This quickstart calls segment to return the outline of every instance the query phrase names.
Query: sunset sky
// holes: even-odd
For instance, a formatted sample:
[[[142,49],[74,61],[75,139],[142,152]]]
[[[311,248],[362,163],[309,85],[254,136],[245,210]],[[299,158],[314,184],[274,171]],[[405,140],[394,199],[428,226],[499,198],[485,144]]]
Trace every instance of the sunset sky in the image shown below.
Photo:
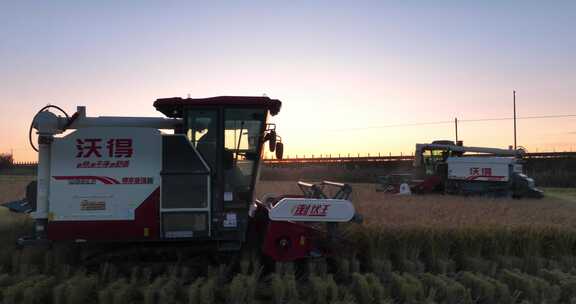
[[[27,143],[27,130],[34,112],[49,103],[58,105],[73,113],[77,105],[85,105],[89,115],[160,116],[151,105],[156,98],[178,96],[206,97],[222,95],[266,95],[283,101],[282,111],[275,121],[285,143],[285,153],[289,155],[411,153],[415,143],[454,138],[453,124],[410,125],[417,123],[512,117],[512,90],[517,90],[518,116],[574,115],[574,117],[518,120],[518,142],[530,151],[576,151],[576,1],[313,1],[205,1],[1,1],[0,9],[0,153],[14,152],[17,161],[36,160],[36,155]],[[505,147],[513,143],[512,120],[463,122],[459,125],[460,137],[467,145]]]

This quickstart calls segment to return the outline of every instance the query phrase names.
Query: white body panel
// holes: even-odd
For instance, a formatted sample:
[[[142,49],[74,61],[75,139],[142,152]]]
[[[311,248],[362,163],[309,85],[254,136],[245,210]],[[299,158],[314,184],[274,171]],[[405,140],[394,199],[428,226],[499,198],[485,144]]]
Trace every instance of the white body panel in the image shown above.
[[[277,203],[269,212],[269,219],[276,221],[297,221],[320,222],[349,222],[354,216],[355,210],[351,202],[347,200],[335,199],[320,199],[298,198],[284,198]]]
[[[50,189],[49,185],[50,183],[50,169],[51,149],[50,145],[41,143],[39,146],[39,158],[37,176],[37,198],[36,211],[32,212],[32,217],[35,219],[42,219],[46,220],[48,217],[49,193]]]
[[[160,174],[162,158],[162,138],[159,130],[151,128],[110,128],[100,127],[80,129],[61,138],[55,138],[52,147],[50,190],[49,219],[59,221],[98,220],[134,220],[134,210],[156,189],[160,186],[161,179]]]
[[[515,171],[518,170],[522,171],[521,165],[516,163],[515,158],[505,157],[450,157],[447,159],[448,169],[448,179],[457,180],[480,181],[491,181],[508,182],[510,179],[510,166],[512,166]]]

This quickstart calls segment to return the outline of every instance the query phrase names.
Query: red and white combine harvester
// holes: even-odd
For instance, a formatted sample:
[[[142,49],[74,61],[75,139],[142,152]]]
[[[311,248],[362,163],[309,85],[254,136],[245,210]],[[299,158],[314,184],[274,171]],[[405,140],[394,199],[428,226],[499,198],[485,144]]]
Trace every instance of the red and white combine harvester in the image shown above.
[[[384,177],[379,189],[386,192],[398,193],[402,184],[412,192],[419,193],[436,193],[471,195],[506,196],[519,198],[524,197],[542,198],[543,192],[536,188],[534,180],[523,174],[523,150],[504,149],[481,147],[471,147],[463,146],[461,140],[457,143],[450,141],[435,141],[430,144],[416,144],[413,172],[408,174],[394,174]]]
[[[238,251],[251,239],[266,255],[277,261],[287,261],[329,255],[330,250],[325,241],[335,238],[334,224],[359,219],[349,198],[351,190],[347,185],[327,182],[320,184],[299,184],[305,195],[270,198],[264,204],[254,199],[254,191],[258,178],[262,152],[266,144],[281,159],[284,148],[274,124],[267,123],[268,116],[280,113],[281,101],[265,97],[246,97],[225,96],[201,99],[166,98],[156,100],[153,106],[167,118],[133,117],[87,117],[85,107],[79,107],[72,117],[56,106],[46,106],[35,116],[32,126],[37,130],[39,156],[36,191],[28,191],[27,200],[6,205],[13,210],[30,212],[35,221],[35,233],[33,237],[21,239],[22,244],[71,242],[166,246],[175,244],[219,251]],[[330,198],[322,192],[323,187],[336,187],[335,196]],[[64,113],[64,117],[53,114],[49,109],[56,109]]]

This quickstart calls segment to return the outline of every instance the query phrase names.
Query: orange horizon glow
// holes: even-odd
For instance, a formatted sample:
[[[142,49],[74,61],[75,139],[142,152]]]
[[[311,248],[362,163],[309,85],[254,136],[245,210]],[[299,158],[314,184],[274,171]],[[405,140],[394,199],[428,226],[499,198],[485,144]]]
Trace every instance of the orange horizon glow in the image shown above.
[[[7,3],[0,12],[2,23],[0,51],[0,153],[13,153],[16,161],[33,161],[38,158],[28,144],[27,132],[30,121],[38,109],[49,103],[59,105],[72,114],[78,105],[86,105],[88,116],[162,116],[151,107],[154,99],[177,96],[205,97],[226,95],[267,96],[283,101],[281,113],[273,119],[285,144],[285,155],[412,154],[415,144],[441,139],[454,139],[454,127],[452,123],[414,126],[405,126],[416,123],[512,117],[512,90],[517,90],[518,117],[576,114],[576,3],[479,2],[475,3],[458,3],[443,1],[412,3],[371,2],[360,5],[354,2],[306,3],[233,3],[219,4],[144,2],[138,4],[87,2],[57,3],[27,1]],[[518,120],[518,144],[530,151],[576,151],[576,117]],[[513,144],[512,120],[501,121],[463,122],[459,125],[459,137],[465,145],[505,148]]]
[[[352,129],[306,129],[298,126],[293,130],[287,130],[281,118],[277,117],[272,120],[276,122],[279,133],[283,138],[285,148],[284,157],[310,157],[345,156],[413,155],[415,143],[429,143],[433,141],[442,139],[455,140],[454,123],[446,123],[425,125],[410,126],[411,123],[405,123],[398,126],[384,125]],[[518,119],[518,132],[519,146],[525,148],[530,152],[569,152],[576,151],[576,142],[564,141],[562,133],[554,130],[562,130],[564,125],[576,123],[576,116],[566,118],[559,118],[524,120]],[[473,122],[459,122],[459,140],[463,140],[465,145],[501,148],[507,148],[513,145],[512,120],[503,121]],[[16,162],[37,162],[37,153],[30,148],[14,152],[14,158]],[[549,143],[527,143],[525,133],[537,134],[549,138]],[[263,158],[273,158],[274,154],[264,149]],[[348,145],[349,138],[363,145]],[[290,125],[296,125],[293,121]]]

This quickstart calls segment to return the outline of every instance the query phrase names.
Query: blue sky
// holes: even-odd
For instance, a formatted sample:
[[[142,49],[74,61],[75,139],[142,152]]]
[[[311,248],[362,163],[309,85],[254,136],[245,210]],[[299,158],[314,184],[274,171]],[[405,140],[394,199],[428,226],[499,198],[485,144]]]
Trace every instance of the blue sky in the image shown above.
[[[151,105],[156,98],[169,96],[266,95],[284,101],[283,110],[277,120],[289,153],[410,153],[414,143],[453,136],[452,125],[377,129],[369,127],[404,123],[511,116],[511,90],[518,90],[519,115],[576,114],[576,2],[496,1],[458,1],[288,2],[94,1],[1,1],[0,6],[0,100],[2,137],[0,152],[14,151],[17,159],[32,159],[36,157],[26,145],[26,133],[29,122],[36,109],[48,103],[58,104],[73,112],[76,105],[86,105],[91,115],[127,115],[158,116]],[[530,150],[576,149],[576,118],[519,121],[519,141]],[[502,147],[511,143],[511,122],[462,124],[460,132],[466,143]],[[361,130],[340,132],[341,128],[357,128]]]

